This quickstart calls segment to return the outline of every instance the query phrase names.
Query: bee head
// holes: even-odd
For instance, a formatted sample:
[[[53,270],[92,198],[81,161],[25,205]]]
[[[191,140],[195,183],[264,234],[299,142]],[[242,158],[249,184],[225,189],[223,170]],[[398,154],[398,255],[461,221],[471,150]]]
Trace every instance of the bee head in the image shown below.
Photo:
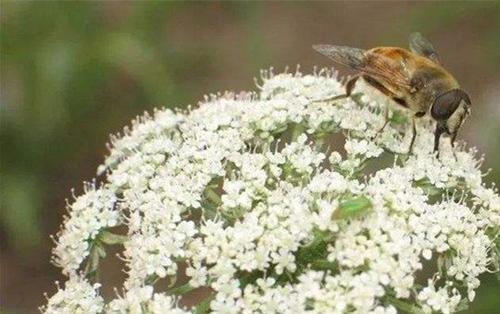
[[[441,94],[436,97],[431,108],[431,115],[437,122],[436,133],[437,143],[435,143],[435,148],[436,150],[439,140],[439,136],[443,133],[451,134],[452,145],[459,129],[467,117],[470,113],[471,102],[467,93],[460,89],[452,89]]]

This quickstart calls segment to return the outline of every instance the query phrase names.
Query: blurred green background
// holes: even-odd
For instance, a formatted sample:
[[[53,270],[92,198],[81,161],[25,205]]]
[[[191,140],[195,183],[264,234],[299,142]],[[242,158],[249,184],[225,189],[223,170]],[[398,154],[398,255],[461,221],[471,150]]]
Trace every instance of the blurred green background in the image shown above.
[[[218,91],[255,89],[253,79],[262,68],[275,67],[277,71],[301,63],[301,72],[311,72],[313,65],[332,66],[310,48],[314,43],[334,43],[368,48],[380,45],[407,46],[408,33],[419,30],[434,43],[444,64],[457,78],[473,100],[473,116],[466,122],[460,137],[486,155],[484,168],[494,168],[485,181],[500,182],[500,132],[500,36],[500,2],[470,2],[420,3],[416,2],[314,3],[192,3],[170,2],[41,2],[1,1],[1,88],[0,92],[1,134],[0,247],[1,265],[0,311],[7,313],[33,313],[44,301],[43,292],[55,293],[54,280],[63,280],[59,270],[50,264],[50,251],[53,245],[48,235],[57,233],[65,210],[65,198],[71,198],[71,187],[80,193],[83,180],[91,180],[107,151],[105,145],[109,134],[119,132],[132,118],[156,107],[182,107],[196,103],[205,94]],[[493,276],[486,275],[469,313],[497,313],[500,306],[500,286]]]

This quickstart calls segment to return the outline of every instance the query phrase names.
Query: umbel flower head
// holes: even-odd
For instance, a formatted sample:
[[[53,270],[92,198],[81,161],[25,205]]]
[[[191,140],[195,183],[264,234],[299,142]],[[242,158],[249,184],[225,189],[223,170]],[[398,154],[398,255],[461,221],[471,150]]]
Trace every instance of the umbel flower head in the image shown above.
[[[359,84],[351,98],[326,101],[329,97],[344,93],[343,85],[332,72],[323,70],[312,75],[264,72],[258,92],[210,96],[195,109],[184,112],[164,109],[139,118],[120,136],[112,137],[109,155],[99,170],[103,183],[86,184],[84,194],[75,198],[56,241],[54,261],[69,279],[41,310],[47,313],[394,313],[401,311],[416,313],[450,313],[464,308],[474,298],[481,273],[498,270],[500,199],[496,188],[483,185],[476,152],[462,144],[452,149],[447,138],[442,138],[440,157],[433,153],[433,122],[425,118],[417,120],[417,137],[411,154],[407,152],[412,134],[411,115],[368,87]],[[108,245],[122,245],[123,268],[127,275],[114,300],[104,300],[101,295],[98,271]],[[193,307],[182,306],[184,295],[195,289],[203,289],[206,296]]]

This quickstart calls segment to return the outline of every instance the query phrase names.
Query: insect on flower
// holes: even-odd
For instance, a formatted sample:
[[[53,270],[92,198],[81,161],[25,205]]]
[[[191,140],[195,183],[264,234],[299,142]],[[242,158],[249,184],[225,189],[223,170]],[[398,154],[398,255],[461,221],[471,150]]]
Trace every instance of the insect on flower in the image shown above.
[[[456,79],[439,64],[438,56],[432,44],[419,33],[412,33],[409,42],[410,51],[397,47],[377,47],[369,50],[333,45],[314,45],[313,49],[339,63],[350,67],[360,72],[346,83],[346,94],[337,96],[331,99],[337,99],[350,96],[357,80],[361,77],[366,83],[380,91],[400,105],[414,112],[414,118],[422,117],[428,114],[436,121],[434,151],[439,151],[439,140],[443,133],[450,135],[452,147],[453,146],[458,130],[470,113],[471,102],[469,96],[460,87]],[[416,135],[415,119],[413,119],[413,133],[409,150],[411,152]]]

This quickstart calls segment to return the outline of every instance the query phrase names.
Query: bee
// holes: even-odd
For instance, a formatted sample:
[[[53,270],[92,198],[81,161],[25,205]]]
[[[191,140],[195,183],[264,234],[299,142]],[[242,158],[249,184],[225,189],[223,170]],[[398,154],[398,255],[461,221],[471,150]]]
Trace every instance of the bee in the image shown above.
[[[415,118],[419,118],[428,115],[437,122],[434,134],[434,152],[439,152],[439,142],[442,134],[449,134],[452,148],[459,129],[471,111],[471,102],[467,93],[461,89],[456,79],[440,65],[437,53],[432,44],[419,33],[412,33],[409,39],[409,50],[397,47],[378,47],[367,50],[343,46],[327,45],[313,45],[315,50],[338,63],[351,67],[360,72],[346,83],[346,94],[339,97],[349,97],[358,79],[362,78],[365,82],[390,98],[399,105],[408,109],[414,113],[412,121],[413,125],[413,133],[409,149],[411,153],[416,136]]]

